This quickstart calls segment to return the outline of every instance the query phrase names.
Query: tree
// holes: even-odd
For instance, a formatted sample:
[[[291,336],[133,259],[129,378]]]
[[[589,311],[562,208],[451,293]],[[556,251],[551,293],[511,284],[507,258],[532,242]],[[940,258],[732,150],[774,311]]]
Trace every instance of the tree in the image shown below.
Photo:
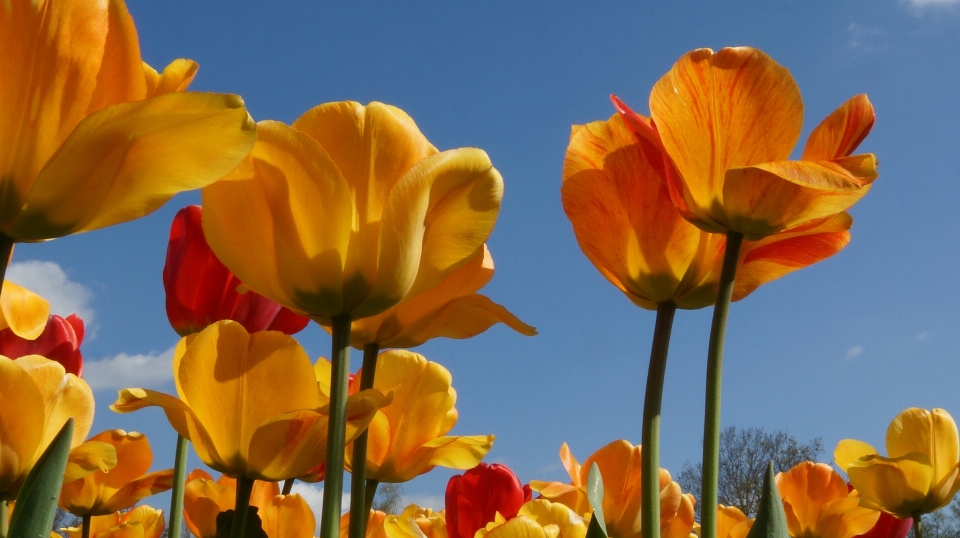
[[[823,449],[820,436],[803,445],[784,431],[768,432],[761,428],[738,429],[733,425],[721,431],[718,485],[718,500],[720,504],[737,507],[750,517],[754,517],[757,511],[764,477],[768,462],[773,461],[775,472],[783,472],[804,461],[816,461]],[[693,494],[696,499],[696,518],[700,518],[702,464],[691,465],[686,461],[677,479],[682,489]]]
[[[378,487],[372,506],[372,510],[382,511],[389,514],[398,514],[403,507],[401,506],[403,489],[401,483],[381,483]]]

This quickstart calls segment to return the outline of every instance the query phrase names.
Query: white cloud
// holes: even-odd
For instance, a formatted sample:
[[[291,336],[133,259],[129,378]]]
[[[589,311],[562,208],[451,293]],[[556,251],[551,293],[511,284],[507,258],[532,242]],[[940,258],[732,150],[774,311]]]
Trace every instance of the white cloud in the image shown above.
[[[850,359],[854,358],[858,356],[862,353],[864,348],[862,346],[856,345],[849,348],[846,353],[845,358]]]
[[[915,337],[916,340],[921,341],[925,341],[930,337],[930,333],[928,331],[925,331],[918,333]]]
[[[71,281],[66,273],[58,263],[48,261],[28,260],[13,263],[7,268],[6,275],[7,279],[40,295],[49,301],[51,308],[51,313],[66,317],[71,314],[76,314],[83,319],[89,331],[94,325],[95,312],[89,304],[93,296],[93,291],[81,284]]]
[[[125,353],[121,353],[115,356],[94,361],[84,361],[84,378],[89,384],[93,390],[118,389],[131,387],[158,388],[172,380],[172,358],[175,347],[172,347],[160,353],[153,352],[146,354],[129,355]]]
[[[941,7],[960,4],[960,0],[902,0],[903,3],[907,4],[911,7],[918,8],[937,7]]]
[[[402,498],[402,507],[406,507],[413,503],[422,508],[430,508],[436,511],[444,510],[445,505],[445,501],[442,496],[427,494],[412,494],[408,496],[404,495]]]
[[[314,512],[318,525],[321,518],[323,498],[323,483],[313,484],[298,481],[293,484],[292,492],[301,495]],[[345,491],[342,495],[341,506],[341,513],[345,513],[349,510],[350,502],[350,493]]]
[[[847,27],[848,39],[847,44],[848,48],[869,52],[880,47],[880,39],[884,33],[880,27],[870,27],[853,22]]]

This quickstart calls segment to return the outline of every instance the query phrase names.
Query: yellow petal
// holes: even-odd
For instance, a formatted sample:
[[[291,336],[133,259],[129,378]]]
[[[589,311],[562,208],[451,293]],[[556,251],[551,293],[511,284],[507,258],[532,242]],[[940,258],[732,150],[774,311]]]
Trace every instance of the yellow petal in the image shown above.
[[[884,510],[902,519],[910,517],[918,510],[925,512],[932,511],[925,501],[933,483],[933,470],[927,457],[919,452],[896,458],[886,458],[879,456],[866,456],[854,462],[846,469],[851,482],[864,499],[875,504]]]
[[[201,538],[216,538],[216,517],[218,513],[234,508],[235,502],[235,489],[230,488],[213,481],[209,474],[199,469],[190,472],[184,487],[184,521],[192,534]]]
[[[4,280],[2,291],[0,295],[0,329],[9,328],[16,335],[28,340],[34,340],[42,334],[50,313],[49,303],[42,297],[8,280]]]
[[[436,438],[423,446],[428,449],[433,449],[429,461],[430,466],[436,465],[456,469],[469,469],[477,466],[491,448],[495,439],[495,435],[480,435],[476,436],[456,436]]]
[[[543,527],[528,517],[515,517],[500,525],[491,528],[478,530],[474,538],[558,538],[559,529],[555,528],[552,536],[548,536]]]
[[[89,440],[70,450],[66,471],[63,479],[64,483],[72,482],[90,475],[97,471],[107,472],[117,466],[117,450],[112,444],[100,441]]]
[[[96,229],[141,217],[155,210],[176,193],[206,186],[228,173],[248,154],[255,140],[255,128],[239,97],[232,95],[189,93],[175,93],[135,102],[110,106],[85,118],[71,134],[39,174],[22,211],[5,233],[18,240],[40,240]]]
[[[834,459],[838,467],[842,470],[846,471],[851,464],[864,457],[878,454],[876,450],[870,445],[864,442],[850,439],[846,439],[839,442],[834,452]]]
[[[87,108],[88,114],[113,104],[143,99],[147,96],[145,80],[141,68],[142,64],[137,34],[132,17],[123,2],[114,0],[107,3],[108,21],[109,26],[102,52],[102,59],[96,82],[96,89]]]
[[[851,538],[864,534],[873,528],[880,516],[880,511],[858,506],[860,499],[856,497],[846,497],[824,503],[816,527],[812,533],[821,538]]]
[[[858,177],[839,164],[829,161],[780,161],[760,164],[750,167],[732,169],[727,172],[724,188],[724,204],[731,229],[744,234],[749,240],[764,237],[806,222],[839,213],[848,209],[868,192],[870,183],[876,178],[875,166],[871,171],[856,170],[869,175]]]
[[[544,527],[551,524],[558,526],[562,538],[584,538],[587,530],[587,521],[567,507],[561,504],[538,499],[525,503],[518,511],[518,517],[527,517]]]
[[[416,294],[439,285],[449,273],[464,264],[479,251],[491,232],[499,212],[503,191],[502,179],[484,151],[473,148],[461,148],[436,154],[417,163],[391,190],[384,209],[380,229],[380,256],[378,262],[376,282],[367,300],[354,311],[355,318],[373,315],[395,304],[407,293]]]
[[[895,458],[916,452],[924,454],[929,458],[933,468],[933,481],[936,485],[949,473],[953,472],[960,457],[960,437],[956,423],[948,413],[942,409],[927,410],[916,408],[909,408],[900,413],[889,425],[886,436],[886,446],[889,457]]]
[[[274,538],[301,538],[314,536],[316,526],[315,517],[311,508],[301,496],[297,494],[291,495],[278,495],[257,512],[262,521],[262,527],[267,536]]]
[[[86,382],[72,374],[67,374],[61,364],[37,355],[30,355],[17,359],[17,363],[31,376],[44,398],[45,419],[44,432],[37,458],[59,432],[69,418],[74,418],[74,430],[71,447],[77,446],[84,441],[92,425],[94,410],[94,399],[91,389]]]
[[[162,511],[146,505],[140,505],[122,515],[122,521],[126,523],[137,523],[141,524],[144,530],[144,536],[150,538],[159,537],[164,528],[164,520]]]
[[[253,290],[277,302],[313,316],[332,316],[344,312],[344,283],[354,275],[344,273],[344,264],[350,242],[354,213],[349,188],[332,160],[316,142],[304,134],[277,122],[259,122],[257,143],[247,160],[224,180],[203,189],[203,225],[206,238],[219,259]]]
[[[866,95],[861,94],[853,97],[847,101],[827,117],[812,131],[804,149],[802,159],[807,160],[832,160],[847,156],[853,153],[861,142],[869,133],[875,122],[875,113]]]
[[[185,90],[192,81],[199,67],[197,63],[191,60],[177,59],[164,68],[163,72],[159,74],[151,67],[144,63],[143,68],[146,79],[147,91],[148,96],[153,96]]]
[[[32,466],[35,454],[43,436],[44,412],[44,398],[29,374],[13,360],[0,356],[0,409],[18,409],[17,413],[0,413],[0,500],[14,500],[20,483]]]
[[[651,91],[650,109],[665,148],[683,179],[685,202],[698,215],[698,224],[723,227],[726,223],[722,208],[727,203],[723,177],[728,169],[786,159],[798,139],[802,125],[803,107],[798,87],[789,72],[761,51],[748,47],[724,48],[716,53],[709,49],[698,49],[685,54]]]
[[[192,340],[180,359],[177,373],[185,405],[189,406],[198,423],[202,424],[226,466],[217,470],[237,474],[240,470],[255,471],[246,467],[251,440],[260,425],[290,411],[317,408],[319,396],[310,360],[293,338],[279,332],[269,331],[250,334],[237,322],[223,321],[209,326]]]

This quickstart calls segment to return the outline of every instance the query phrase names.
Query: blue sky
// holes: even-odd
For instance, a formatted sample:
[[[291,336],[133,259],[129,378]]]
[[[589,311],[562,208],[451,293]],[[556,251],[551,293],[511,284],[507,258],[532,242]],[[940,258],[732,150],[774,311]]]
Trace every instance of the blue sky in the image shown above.
[[[452,370],[461,418],[452,433],[498,435],[488,460],[509,464],[522,479],[565,479],[556,451],[566,441],[581,461],[600,446],[622,437],[639,444],[642,397],[654,315],[633,305],[595,270],[578,248],[560,203],[561,167],[571,125],[608,118],[614,112],[607,96],[613,92],[644,114],[650,88],[688,49],[745,45],[761,48],[790,70],[800,86],[806,108],[803,138],[821,119],[850,96],[867,92],[877,111],[877,124],[860,148],[880,157],[880,179],[855,208],[851,244],[835,257],[763,287],[731,308],[724,376],[723,425],[783,429],[803,440],[822,436],[828,462],[836,442],[849,436],[881,447],[888,422],[906,406],[943,407],[960,419],[960,284],[960,225],[956,219],[960,190],[960,1],[836,1],[814,2],[583,2],[318,3],[132,2],[144,59],[158,69],[179,56],[198,60],[201,70],[191,90],[240,93],[254,118],[290,122],[314,105],[336,100],[381,101],[404,108],[438,149],[475,146],[486,150],[506,182],[500,219],[488,243],[498,270],[484,292],[541,331],[529,339],[500,326],[468,341],[435,341],[416,350]],[[199,193],[188,193],[140,221],[47,243],[18,245],[8,276],[51,298],[60,313],[84,312],[92,328],[82,350],[99,405],[93,433],[115,427],[146,432],[155,447],[157,469],[172,466],[173,432],[159,410],[119,416],[106,409],[122,386],[148,386],[173,392],[168,361],[177,338],[165,319],[161,274],[170,220],[181,206],[199,202]],[[677,313],[664,397],[661,464],[677,475],[685,461],[699,460],[709,309]],[[449,472],[439,469],[404,486],[407,497],[439,508]],[[329,353],[329,337],[314,325],[297,336],[313,357]]]

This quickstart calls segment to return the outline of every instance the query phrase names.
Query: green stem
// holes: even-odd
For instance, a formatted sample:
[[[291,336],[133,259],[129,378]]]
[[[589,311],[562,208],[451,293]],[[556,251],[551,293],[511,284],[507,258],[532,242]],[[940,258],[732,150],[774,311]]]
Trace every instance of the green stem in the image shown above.
[[[0,538],[7,538],[9,531],[9,506],[7,501],[0,501]]]
[[[372,509],[377,489],[380,482],[376,480],[367,480],[365,488],[366,505],[365,506],[367,512],[370,513]]]
[[[291,478],[286,480],[285,479],[282,490],[282,495],[288,495],[292,492],[292,488],[295,482],[295,478]]]
[[[641,521],[643,538],[660,538],[659,459],[661,409],[663,389],[669,344],[676,307],[673,303],[662,303],[657,305],[657,314],[649,363],[643,413],[641,462],[642,506]]]
[[[351,498],[350,511],[349,538],[364,538],[369,514],[369,508],[367,508],[366,489],[369,483],[366,479],[366,459],[368,435],[365,430],[354,442],[353,447],[351,470]],[[379,343],[372,343],[364,346],[363,359],[360,382],[360,390],[366,390],[373,387],[378,356],[380,348]]]
[[[327,453],[326,469],[320,529],[320,538],[338,538],[342,497],[344,464],[346,417],[346,404],[348,388],[349,359],[351,320],[349,314],[342,314],[332,318],[332,359],[330,415],[328,426]]]
[[[91,528],[90,530],[92,516],[89,514],[82,516],[81,523],[81,538],[90,538]]]
[[[173,488],[171,494],[171,504],[168,528],[168,538],[180,538],[183,514],[183,498],[185,482],[188,451],[189,443],[183,436],[178,435],[176,447]]]
[[[14,240],[5,234],[0,233],[0,292],[1,294],[6,270],[8,266],[14,244]]]
[[[244,538],[250,499],[255,481],[255,479],[244,477],[237,477],[237,484],[234,517],[231,529],[230,538]]]
[[[727,234],[724,257],[713,316],[708,348],[705,413],[703,443],[701,510],[702,538],[716,538],[717,528],[717,518],[720,422],[721,400],[721,377],[725,332],[743,235],[732,231]]]
[[[912,515],[913,521],[914,538],[923,538],[921,520],[921,514],[918,512]]]

